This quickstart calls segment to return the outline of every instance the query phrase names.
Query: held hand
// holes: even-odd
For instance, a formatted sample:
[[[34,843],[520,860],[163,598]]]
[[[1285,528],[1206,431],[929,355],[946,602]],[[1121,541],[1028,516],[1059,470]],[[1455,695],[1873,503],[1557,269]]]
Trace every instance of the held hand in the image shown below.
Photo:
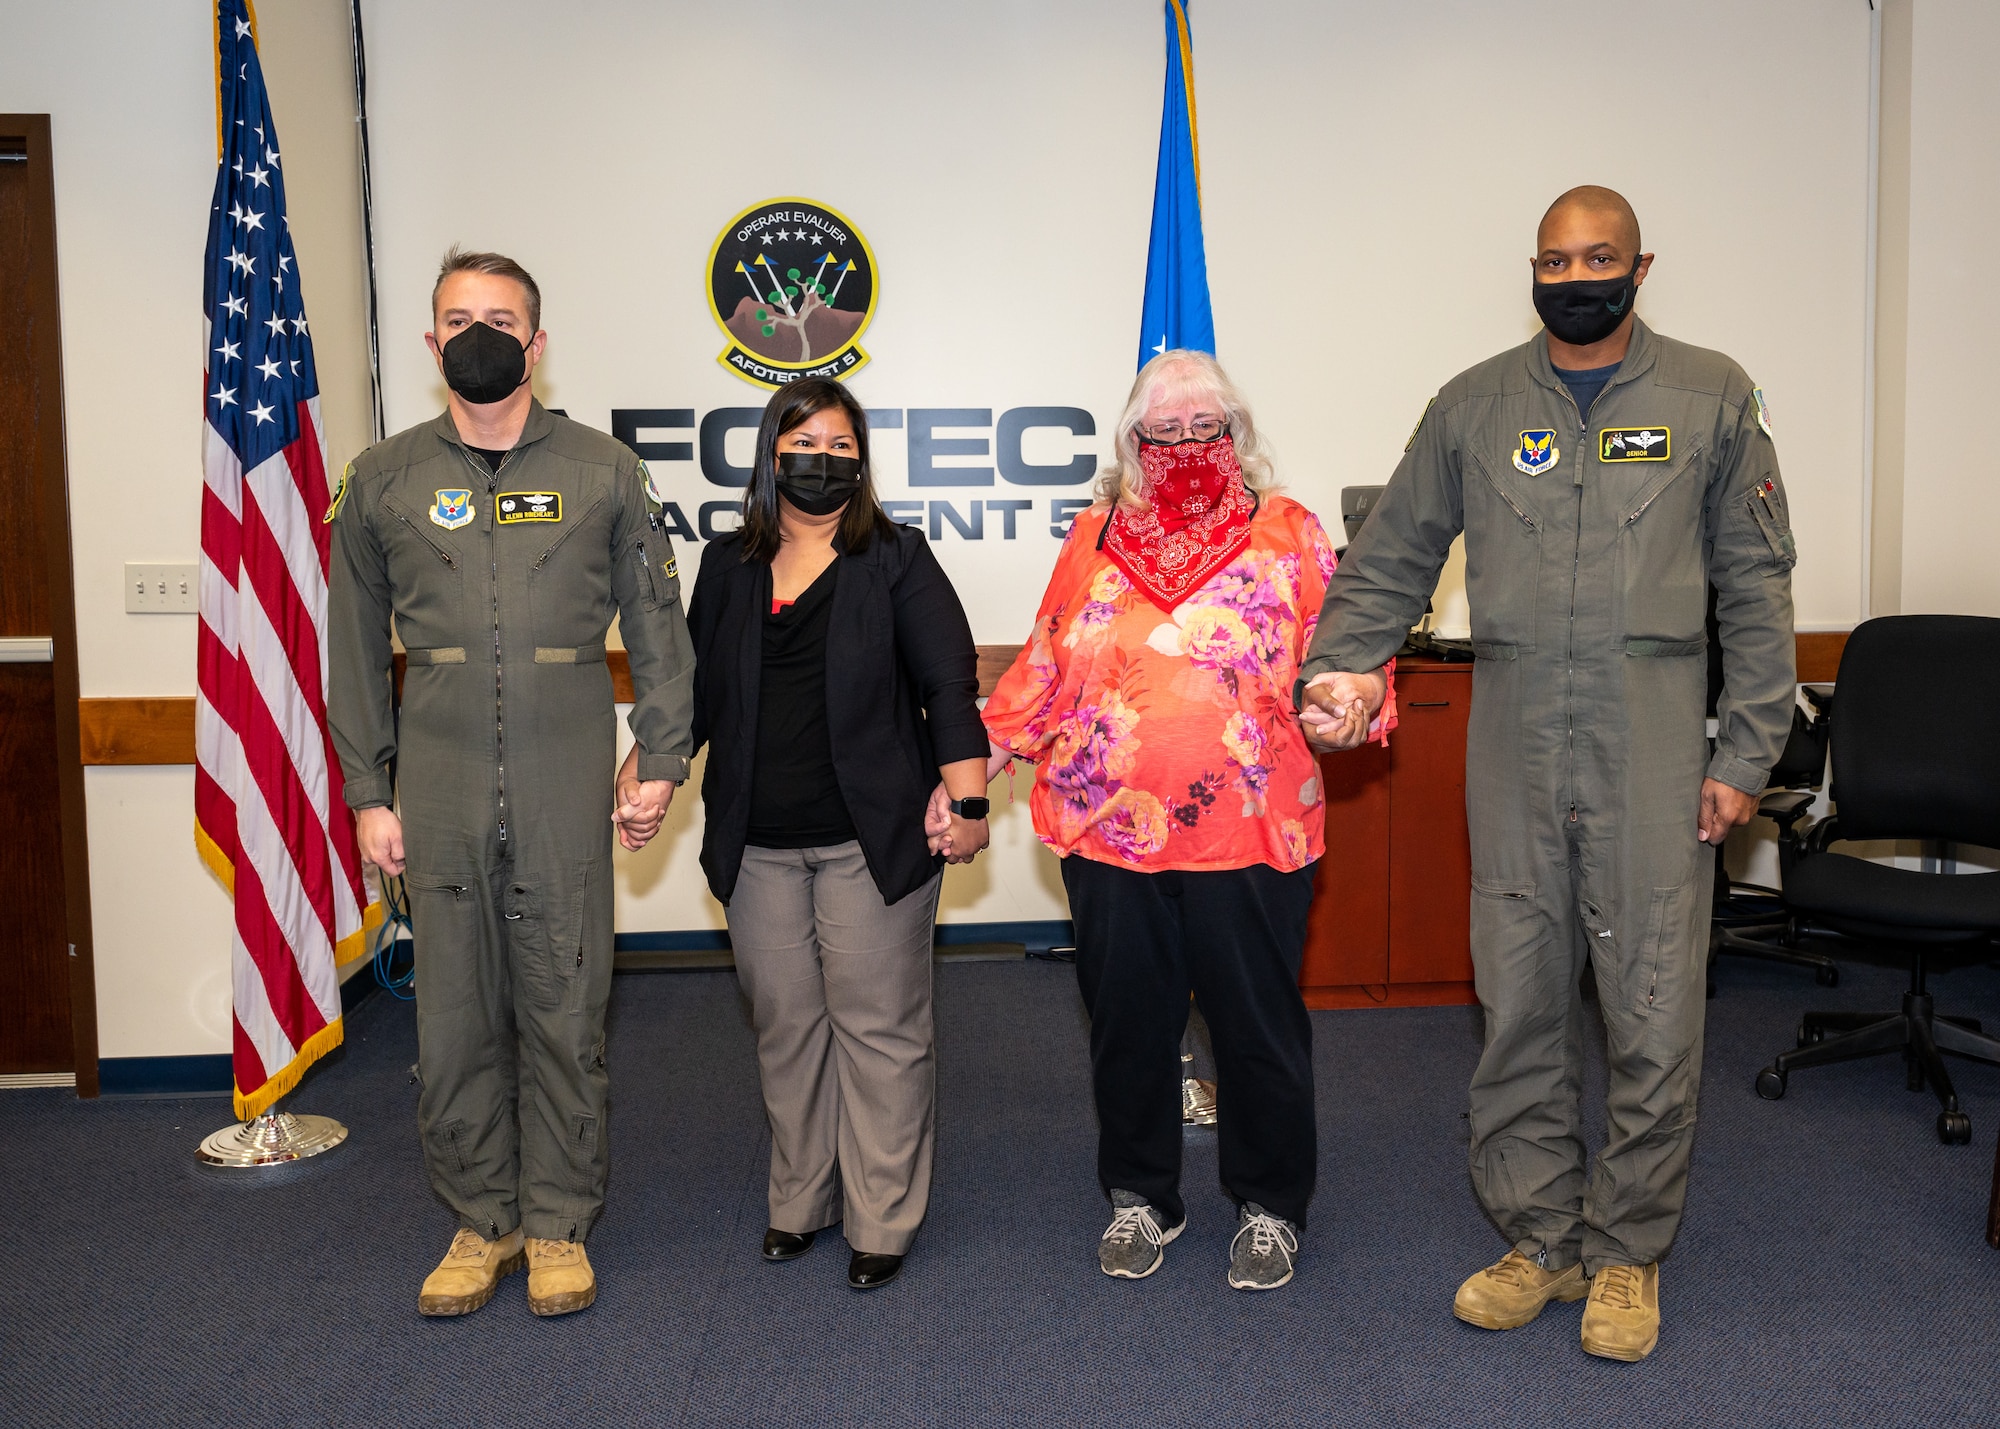
[[[1338,672],[1317,677],[1306,686],[1300,717],[1309,746],[1325,751],[1354,749],[1366,740],[1369,724],[1385,698],[1387,681],[1379,672],[1364,674]]]
[[[924,830],[930,852],[934,855],[945,851],[944,845],[952,823],[952,817],[949,809],[950,797],[945,785],[940,781],[927,802],[924,819]]]
[[[385,875],[400,876],[405,870],[405,852],[400,819],[390,807],[382,806],[359,810],[356,815],[356,834],[359,851],[365,860],[376,865]]]
[[[612,816],[621,846],[635,852],[643,848],[657,834],[674,796],[676,785],[668,780],[642,780],[620,779],[615,790],[617,805]]]
[[[1713,846],[1720,844],[1732,828],[1748,823],[1756,814],[1760,798],[1713,779],[1703,779],[1698,824],[1698,839]]]
[[[972,862],[976,854],[985,849],[991,840],[986,819],[971,821],[949,814],[949,831],[942,837],[940,850],[946,854],[948,863],[967,864]]]

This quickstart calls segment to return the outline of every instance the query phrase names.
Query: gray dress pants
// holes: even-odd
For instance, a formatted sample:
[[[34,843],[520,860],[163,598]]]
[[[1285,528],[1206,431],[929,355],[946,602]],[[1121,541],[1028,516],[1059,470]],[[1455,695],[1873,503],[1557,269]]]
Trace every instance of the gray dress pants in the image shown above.
[[[841,1220],[851,1249],[870,1254],[906,1254],[927,1209],[933,1162],[935,1087],[932,942],[941,875],[895,904],[885,906],[857,842],[795,851],[746,847],[727,917],[739,979],[752,1003],[763,1093],[772,1136],[768,1225],[801,1235]]]

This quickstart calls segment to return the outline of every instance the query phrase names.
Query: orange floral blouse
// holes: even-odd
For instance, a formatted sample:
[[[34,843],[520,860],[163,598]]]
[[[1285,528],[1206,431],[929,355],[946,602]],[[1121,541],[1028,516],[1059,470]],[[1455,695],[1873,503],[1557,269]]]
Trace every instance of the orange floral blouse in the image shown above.
[[[1318,860],[1324,849],[1324,809],[1317,758],[1304,739],[1292,693],[1336,562],[1325,532],[1312,512],[1285,496],[1265,494],[1253,519],[1247,549],[1168,615],[1141,595],[1096,544],[1109,512],[1097,507],[1078,514],[1062,547],[1030,638],[985,705],[984,720],[993,742],[1037,763],[1030,807],[1037,835],[1054,851],[1149,871],[1237,869],[1263,863],[1290,872]],[[1385,740],[1396,721],[1393,681],[1371,735]]]

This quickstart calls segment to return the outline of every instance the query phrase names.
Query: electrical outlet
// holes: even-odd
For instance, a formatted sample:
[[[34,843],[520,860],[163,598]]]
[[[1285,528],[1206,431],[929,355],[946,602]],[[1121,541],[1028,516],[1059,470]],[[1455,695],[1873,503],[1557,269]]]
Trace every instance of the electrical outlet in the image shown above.
[[[130,613],[195,613],[198,608],[198,568],[196,564],[155,564],[125,563],[125,610]]]

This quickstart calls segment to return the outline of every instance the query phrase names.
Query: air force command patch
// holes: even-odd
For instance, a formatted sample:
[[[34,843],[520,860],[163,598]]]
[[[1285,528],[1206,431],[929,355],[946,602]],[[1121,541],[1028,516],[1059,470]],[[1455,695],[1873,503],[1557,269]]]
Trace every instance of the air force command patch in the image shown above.
[[[642,460],[639,465],[639,472],[642,478],[645,492],[649,500],[656,506],[665,506],[667,499],[656,478],[646,463]]]
[[[1775,440],[1767,401],[1761,387],[1753,389],[1753,397],[1756,409],[1758,424],[1768,438]]]
[[[456,530],[472,522],[475,516],[475,511],[471,501],[472,493],[469,489],[438,489],[434,491],[435,501],[428,514],[433,523],[447,530]]]
[[[1556,431],[1549,429],[1522,431],[1519,435],[1519,443],[1512,457],[1514,466],[1523,473],[1533,475],[1549,470],[1560,460],[1560,450],[1555,444]]]
[[[560,522],[562,518],[561,494],[554,492],[507,492],[496,498],[496,519],[499,524],[513,524],[533,522]]]
[[[1667,461],[1671,456],[1671,430],[1665,426],[1606,428],[1600,434],[1600,460],[1605,462],[1628,461]]]

